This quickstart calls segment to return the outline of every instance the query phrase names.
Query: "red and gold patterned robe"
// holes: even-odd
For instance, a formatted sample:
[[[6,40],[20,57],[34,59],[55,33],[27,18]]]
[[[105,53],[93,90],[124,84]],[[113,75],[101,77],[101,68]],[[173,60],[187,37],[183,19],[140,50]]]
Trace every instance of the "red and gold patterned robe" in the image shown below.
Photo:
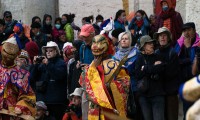
[[[0,66],[0,111],[3,109],[7,110],[12,113],[14,112],[15,108],[16,107],[17,107],[21,109],[23,115],[29,115],[34,116],[36,111],[35,108],[35,106],[36,98],[34,93],[29,85],[28,79],[29,75],[29,72],[25,70],[21,69],[20,69],[16,66],[9,68],[5,68],[2,66]],[[11,118],[7,115],[0,114],[0,119],[7,119]]]
[[[118,75],[112,81],[110,85],[110,90],[106,87],[105,83],[106,83],[117,68],[118,64],[119,63],[111,59],[107,59],[102,62],[102,64],[97,67],[95,67],[94,62],[91,63],[89,67],[85,69],[80,78],[80,84],[81,84],[83,88],[85,88],[88,98],[90,101],[89,105],[88,118],[90,120],[114,120],[112,119],[119,120],[126,120],[126,108],[127,96],[129,89],[129,84],[130,78],[129,76],[124,69],[121,69]]]

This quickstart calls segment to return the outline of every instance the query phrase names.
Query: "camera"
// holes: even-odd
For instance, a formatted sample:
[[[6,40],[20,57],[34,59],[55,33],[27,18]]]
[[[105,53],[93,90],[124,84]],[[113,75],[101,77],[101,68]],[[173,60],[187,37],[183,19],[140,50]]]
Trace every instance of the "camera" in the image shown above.
[[[40,57],[36,58],[36,63],[42,63],[42,60],[46,58],[42,56],[38,56]]]
[[[69,106],[68,107],[65,112],[68,113],[66,112],[70,112],[70,110],[75,112],[77,110],[77,106],[73,104]]]

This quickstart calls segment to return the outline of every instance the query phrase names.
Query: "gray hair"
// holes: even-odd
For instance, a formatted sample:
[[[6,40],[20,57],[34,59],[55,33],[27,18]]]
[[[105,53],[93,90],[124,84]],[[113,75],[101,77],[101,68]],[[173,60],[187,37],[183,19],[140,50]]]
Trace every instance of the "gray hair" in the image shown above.
[[[118,43],[119,41],[118,48],[121,49],[122,48],[120,44],[120,42],[122,38],[124,35],[128,35],[129,41],[130,39],[130,43],[129,47],[131,47],[132,41],[131,33],[129,32],[123,32],[119,34],[118,39],[119,40]]]

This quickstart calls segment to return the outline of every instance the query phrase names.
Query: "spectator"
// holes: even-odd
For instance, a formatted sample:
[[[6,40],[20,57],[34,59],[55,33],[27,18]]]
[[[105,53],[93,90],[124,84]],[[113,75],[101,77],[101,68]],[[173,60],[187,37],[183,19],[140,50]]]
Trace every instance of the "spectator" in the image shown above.
[[[91,24],[87,24],[83,26],[82,25],[80,36],[82,36],[84,42],[80,48],[80,62],[84,64],[90,64],[94,58],[92,53],[91,48],[92,40],[95,35],[95,31],[92,25]]]
[[[94,19],[93,15],[90,16],[82,18],[82,26],[86,24],[90,24],[93,23],[93,19]]]
[[[153,42],[155,41],[153,40],[152,40],[150,36],[146,35],[144,36],[142,36],[140,40],[140,46],[141,54],[139,54],[135,64],[135,70],[134,75],[136,80],[138,80],[138,89],[140,93],[139,100],[139,101],[142,111],[144,119],[145,120],[164,120],[165,118],[164,112],[165,106],[165,102],[163,85],[162,74],[164,69],[164,65],[161,61],[161,60],[158,55],[154,53],[154,49],[155,47]],[[140,86],[139,88],[139,84],[141,80],[145,80],[142,82],[146,82],[142,85],[146,84],[146,88],[142,90]]]
[[[63,50],[63,46],[65,42],[67,42],[66,34],[64,30],[60,30],[59,33],[59,38],[57,42],[58,46],[61,51]]]
[[[198,49],[196,51],[198,52],[196,52],[194,61],[192,67],[192,74],[195,76],[199,74],[200,74],[200,62],[199,64],[200,60],[200,58],[199,60],[200,56],[199,51],[200,53],[199,49],[200,51],[200,46],[199,48],[200,45],[198,45]]]
[[[92,25],[90,24],[86,24],[82,26],[80,36],[82,36],[84,43],[81,45],[79,53],[80,55],[80,62],[78,61],[76,66],[77,66],[78,70],[79,69],[84,66],[87,66],[93,61],[94,57],[91,50],[92,40],[95,35],[95,31]],[[87,98],[86,97],[86,93],[84,90],[82,97],[82,107],[83,111],[82,109],[83,120],[87,120],[88,118],[88,110],[89,102]],[[87,87],[85,86],[82,87],[85,89],[84,87]]]
[[[126,31],[125,27],[126,17],[125,10],[118,10],[115,16],[114,23],[114,28],[116,29],[120,28],[124,30],[125,31]]]
[[[55,23],[52,33],[53,41],[57,42],[59,39],[59,32],[61,29],[61,20],[63,20],[59,17],[55,19]]]
[[[41,31],[41,27],[40,23],[36,22],[35,21],[32,25],[31,23],[31,32],[34,34],[31,36],[32,40],[36,42],[39,48],[39,55],[43,55],[42,54],[41,48],[47,44],[47,36],[43,33]]]
[[[79,80],[82,70],[77,68],[76,66],[79,60],[80,60],[79,57],[79,51],[81,46],[83,42],[80,40],[76,40],[72,43],[73,45],[73,50],[74,48],[73,54],[73,58],[70,59],[67,66],[68,68],[68,93],[72,93],[75,89],[75,88],[80,87]]]
[[[51,35],[52,31],[52,19],[51,15],[45,14],[43,18],[43,22],[42,31],[45,35],[46,33],[47,39],[48,37],[47,41],[51,41],[52,39],[52,33]]]
[[[49,114],[48,109],[47,111],[47,107],[43,101],[37,101],[36,104],[36,110],[37,110],[35,118],[37,120],[57,120],[55,118],[50,115]]]
[[[150,23],[148,18],[145,12],[146,11],[140,10],[138,10],[135,14],[135,16],[131,21],[128,27],[129,29],[130,30],[131,30],[133,38],[132,46],[134,46],[138,41],[141,36],[148,35],[149,31],[149,25]],[[133,31],[135,32],[132,32]]]
[[[183,83],[190,79],[194,77],[194,75],[192,73],[192,64],[194,60],[195,56],[195,54],[199,54],[199,51],[197,51],[198,47],[198,46],[200,39],[197,33],[196,32],[195,24],[192,22],[187,22],[189,23],[185,23],[182,28],[183,33],[181,37],[177,40],[177,45],[176,43],[175,49],[178,54],[179,58],[180,70],[180,80],[182,80],[181,82]],[[184,116],[184,118],[188,109],[192,104],[185,101],[183,101],[183,106]]]
[[[114,51],[117,52],[118,50],[118,44],[119,42],[118,37],[120,33],[124,32],[124,30],[120,28],[116,29],[114,29],[111,34],[112,36],[112,38],[111,39],[115,49]]]
[[[43,101],[47,104],[50,114],[56,118],[56,120],[61,120],[65,110],[65,104],[67,100],[67,79],[66,81],[67,75],[66,77],[67,70],[65,62],[60,58],[60,51],[57,44],[51,41],[47,43],[47,46],[42,46],[42,51],[45,56],[39,57],[40,56],[35,56],[33,62],[33,67],[31,71],[31,75],[30,80],[37,80],[36,83],[36,93],[37,101]]]
[[[0,19],[0,44],[4,41],[9,37],[8,34],[5,33],[5,29],[6,25],[5,27],[5,21],[2,19]]]
[[[157,16],[156,18],[156,16],[152,14],[152,16],[151,14],[149,18],[150,22],[150,26],[149,33],[150,37],[154,38],[153,37],[154,33],[157,32],[156,23]]]
[[[20,53],[20,56],[19,54],[15,61],[16,65],[22,69],[26,69],[25,70],[29,71],[30,65],[28,52],[24,50],[23,49]]]
[[[163,28],[159,28],[158,33],[157,31],[154,35],[154,39],[158,40],[159,44],[159,48],[156,52],[157,54],[161,56],[162,61],[166,64],[165,67],[165,69],[163,73],[164,77],[163,76],[164,84],[164,89],[166,94],[165,97],[165,106],[166,116],[167,120],[178,120],[178,104],[179,106],[178,99],[178,89],[180,84],[179,77],[179,61],[177,53],[174,50],[170,44],[171,44],[172,40],[172,36],[170,32],[166,27],[161,27]]]
[[[101,15],[97,15],[96,20],[96,21],[93,25],[93,26],[95,30],[95,35],[99,35],[100,33],[100,29],[101,25],[104,20],[103,16]]]
[[[72,97],[72,100],[67,109],[65,112],[66,112],[63,117],[62,120],[82,120],[81,116],[82,117],[81,101],[82,92],[83,92],[82,88],[76,88],[73,93],[70,94],[70,97]]]
[[[5,34],[9,35],[8,36],[12,34],[13,33],[13,29],[15,25],[17,22],[16,20],[12,20],[12,15],[10,11],[6,11],[4,12],[4,16],[5,26],[6,24],[5,29]]]
[[[63,30],[64,29],[66,33],[66,37],[69,42],[73,42],[74,38],[74,32],[72,27],[71,24],[73,21],[73,20],[72,16],[67,14],[63,14],[62,17],[63,24],[62,22],[63,26]]]
[[[36,16],[35,15],[32,19],[32,23],[37,22],[41,24],[41,20],[40,17]]]
[[[124,57],[125,56],[128,54],[127,60],[124,65],[125,67],[128,71],[129,75],[131,79],[131,88],[132,92],[130,93],[134,93],[135,98],[136,102],[137,108],[139,108],[139,104],[137,99],[136,101],[136,93],[137,91],[136,82],[133,75],[135,63],[135,61],[137,57],[137,49],[135,47],[131,47],[132,37],[131,39],[131,34],[127,32],[123,32],[119,34],[119,49],[115,54],[113,57],[115,61],[116,60],[120,62]],[[139,116],[140,113],[139,113],[139,109],[137,109],[138,111],[138,113],[135,114]]]
[[[162,10],[158,16],[156,24],[157,26],[156,28],[158,29],[162,27],[165,27],[169,29],[172,34],[172,46],[175,46],[177,41],[181,35],[182,33],[181,26],[183,25],[183,21],[181,15],[176,11],[175,10],[171,3],[172,2],[168,0],[161,0],[160,4],[162,8]]]
[[[33,41],[31,41],[27,43],[26,42],[25,49],[28,53],[30,57],[31,63],[32,65],[33,61],[34,56],[38,56],[39,54],[39,49],[37,43]]]
[[[75,56],[73,56],[73,47],[72,43],[67,42],[65,43],[64,44],[62,51],[63,49],[63,57],[66,64],[68,64],[68,61]],[[69,70],[67,73],[69,74]]]

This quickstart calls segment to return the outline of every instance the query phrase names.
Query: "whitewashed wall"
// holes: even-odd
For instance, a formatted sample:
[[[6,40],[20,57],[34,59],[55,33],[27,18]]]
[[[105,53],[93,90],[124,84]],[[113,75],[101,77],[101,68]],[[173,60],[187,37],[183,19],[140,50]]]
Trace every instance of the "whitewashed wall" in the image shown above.
[[[75,23],[80,26],[81,26],[81,22],[82,18],[88,16],[93,15],[95,17],[99,14],[103,15],[104,19],[106,19],[112,17],[113,17],[114,20],[115,15],[118,10],[123,8],[122,0],[59,0],[59,12],[60,16],[65,13],[71,13],[69,12],[76,14]]]
[[[11,11],[14,19],[21,20],[25,23],[28,24],[30,24],[33,16],[39,16],[42,20],[45,13],[52,15],[53,19],[54,18],[56,13],[55,9],[57,4],[56,5],[56,0],[0,0],[1,10],[1,19],[3,16],[3,12],[6,11]]]

